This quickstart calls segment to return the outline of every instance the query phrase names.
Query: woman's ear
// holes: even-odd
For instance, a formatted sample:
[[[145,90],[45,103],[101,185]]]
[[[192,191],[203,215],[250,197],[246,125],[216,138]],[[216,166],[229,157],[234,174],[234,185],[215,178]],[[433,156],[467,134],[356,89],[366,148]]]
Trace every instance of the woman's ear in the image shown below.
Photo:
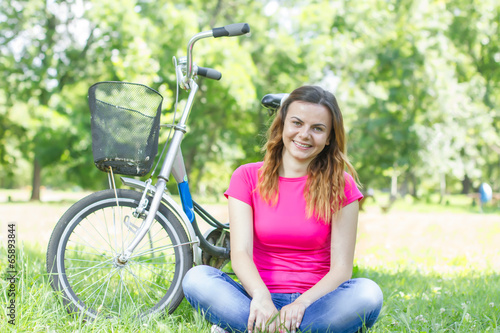
[[[332,137],[334,141],[335,139],[335,134],[333,130],[334,129],[332,129],[326,143],[327,146],[330,145],[332,139]]]
[[[331,142],[332,134],[333,131],[331,131],[329,137],[328,137],[325,145],[328,146],[329,146]]]

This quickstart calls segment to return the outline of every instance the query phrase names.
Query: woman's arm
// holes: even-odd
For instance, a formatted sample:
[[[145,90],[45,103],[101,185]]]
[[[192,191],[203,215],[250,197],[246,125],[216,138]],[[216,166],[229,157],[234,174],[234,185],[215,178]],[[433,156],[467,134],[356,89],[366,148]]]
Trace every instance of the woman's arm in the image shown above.
[[[263,331],[267,329],[271,332],[274,332],[276,328],[276,322],[273,318],[278,312],[272,301],[270,293],[260,276],[253,260],[253,212],[251,206],[233,197],[229,197],[229,212],[231,243],[231,259],[232,267],[237,276],[245,289],[252,298],[250,309],[250,314],[248,320],[248,332],[252,331],[254,327],[259,330]]]
[[[359,202],[355,201],[344,207],[336,219],[332,219],[331,228],[331,259],[329,272],[311,288],[296,299],[296,301],[282,308],[280,312],[280,319],[287,329],[293,332],[298,328],[302,319],[305,310],[308,306],[321,297],[334,290],[341,284],[351,278],[352,274],[355,246],[358,220]]]

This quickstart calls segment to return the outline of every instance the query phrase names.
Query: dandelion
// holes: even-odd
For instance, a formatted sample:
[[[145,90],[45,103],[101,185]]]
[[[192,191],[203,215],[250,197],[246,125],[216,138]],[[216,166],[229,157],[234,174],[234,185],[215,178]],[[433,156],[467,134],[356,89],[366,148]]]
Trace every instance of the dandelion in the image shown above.
[[[466,321],[470,321],[471,317],[469,313],[466,313],[464,316],[464,320]]]
[[[420,315],[416,317],[415,318],[416,321],[421,321],[425,323],[427,323],[427,321],[424,317],[423,315]]]
[[[495,306],[494,302],[490,302],[492,303],[489,303],[489,306],[493,308]]]
[[[443,313],[447,310],[445,308],[440,308],[439,312],[440,312],[441,315]]]
[[[462,310],[463,308],[464,310],[467,306],[466,303],[461,303]]]

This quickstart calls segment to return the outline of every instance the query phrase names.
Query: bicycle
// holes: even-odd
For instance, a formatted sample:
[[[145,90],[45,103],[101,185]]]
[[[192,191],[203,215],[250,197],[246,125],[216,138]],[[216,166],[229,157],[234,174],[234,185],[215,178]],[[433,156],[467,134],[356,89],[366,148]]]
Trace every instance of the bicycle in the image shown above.
[[[79,313],[92,320],[100,316],[110,317],[128,314],[139,318],[158,313],[172,313],[179,305],[184,297],[180,281],[193,264],[207,264],[220,268],[229,262],[230,241],[228,224],[221,223],[192,199],[180,145],[186,130],[186,124],[198,89],[197,76],[220,80],[222,74],[214,69],[199,67],[193,63],[192,46],[201,39],[244,35],[251,30],[247,23],[237,23],[195,34],[188,43],[186,57],[174,61],[177,80],[177,103],[180,87],[190,92],[177,124],[175,114],[171,124],[164,126],[170,128],[167,152],[163,160],[156,184],[152,184],[152,176],[145,182],[133,178],[121,177],[122,183],[134,190],[116,188],[114,174],[143,176],[149,173],[158,151],[159,122],[163,97],[156,90],[140,84],[121,82],[99,82],[90,87],[88,97],[91,114],[92,140],[94,163],[99,169],[108,173],[110,189],[93,193],[77,202],[65,212],[52,232],[47,251],[47,269],[53,289],[61,293],[63,302],[69,313]],[[268,110],[277,110],[284,94],[268,94],[261,101]],[[177,203],[168,192],[166,186],[171,174],[177,183],[181,204]],[[196,215],[212,227],[204,236],[199,228]],[[164,147],[159,162],[163,157]]]

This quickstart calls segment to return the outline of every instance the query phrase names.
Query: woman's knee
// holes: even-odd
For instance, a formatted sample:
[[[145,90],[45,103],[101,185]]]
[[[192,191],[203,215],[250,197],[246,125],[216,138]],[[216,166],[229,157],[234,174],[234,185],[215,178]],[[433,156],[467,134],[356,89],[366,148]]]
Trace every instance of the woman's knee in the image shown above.
[[[188,293],[193,290],[196,290],[205,284],[210,277],[214,274],[213,270],[217,270],[211,266],[201,265],[199,266],[195,266],[190,269],[183,278],[182,285],[184,293]]]
[[[383,293],[381,289],[378,284],[371,280],[366,278],[358,278],[356,280],[357,294],[359,298],[360,303],[364,305],[366,308],[370,308],[376,311],[376,310],[380,311],[383,303]]]

